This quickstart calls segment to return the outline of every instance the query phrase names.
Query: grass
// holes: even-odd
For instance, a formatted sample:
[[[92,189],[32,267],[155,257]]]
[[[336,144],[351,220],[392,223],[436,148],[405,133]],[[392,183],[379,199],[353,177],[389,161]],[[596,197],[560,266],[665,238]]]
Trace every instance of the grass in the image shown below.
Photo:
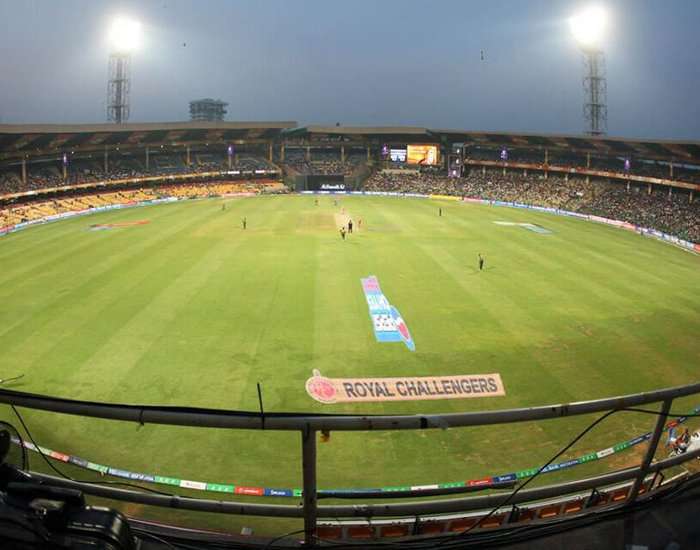
[[[79,399],[258,410],[256,383],[261,383],[267,411],[406,413],[473,411],[593,399],[696,381],[700,342],[700,258],[667,245],[603,225],[516,209],[410,199],[343,197],[336,208],[332,198],[298,196],[229,200],[195,201],[109,212],[38,227],[0,238],[0,377],[27,374],[16,389]],[[268,487],[300,487],[301,479],[299,434],[143,426],[25,411],[33,436],[43,445],[118,468],[196,480]],[[456,481],[538,466],[590,421],[590,417],[506,427],[416,432],[333,433],[330,443],[319,445],[319,487],[369,487]],[[506,397],[439,401],[322,405],[306,395],[303,385],[314,368],[331,377],[471,374],[500,372],[506,389]],[[417,344],[413,354],[402,344],[378,344],[374,339],[359,278],[376,274],[387,297],[399,308]],[[651,429],[653,418],[618,414],[571,451],[570,457],[601,448]],[[341,205],[363,228],[343,243],[334,227]],[[150,224],[89,232],[90,224],[145,220]],[[520,227],[496,225],[493,221],[532,222],[551,230],[543,236]],[[577,468],[577,475],[605,467],[601,462]],[[478,252],[486,256],[486,271],[477,272]],[[245,215],[249,229],[240,228]]]

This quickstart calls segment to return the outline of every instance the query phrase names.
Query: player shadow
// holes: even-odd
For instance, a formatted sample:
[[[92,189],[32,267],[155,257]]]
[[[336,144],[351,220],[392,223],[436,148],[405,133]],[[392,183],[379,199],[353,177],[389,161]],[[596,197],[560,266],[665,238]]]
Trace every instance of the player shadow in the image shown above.
[[[485,269],[480,270],[477,268],[472,267],[470,268],[471,272],[470,275],[477,275],[482,272],[492,271],[497,269],[496,267],[492,266],[488,267],[483,268]]]

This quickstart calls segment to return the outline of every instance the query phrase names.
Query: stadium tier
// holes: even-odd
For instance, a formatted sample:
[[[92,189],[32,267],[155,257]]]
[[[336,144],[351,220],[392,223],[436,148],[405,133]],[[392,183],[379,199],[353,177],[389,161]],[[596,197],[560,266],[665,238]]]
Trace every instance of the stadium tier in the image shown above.
[[[41,209],[34,205],[65,198],[73,193],[103,193],[109,185],[130,192],[139,187],[157,196],[166,191],[177,197],[190,196],[191,189],[201,189],[202,183],[266,178],[284,182],[291,190],[357,190],[448,195],[541,206],[605,217],[656,230],[693,242],[700,242],[699,207],[696,195],[700,189],[700,145],[695,142],[646,141],[574,136],[498,134],[417,128],[295,127],[294,123],[190,123],[124,125],[119,130],[103,126],[0,126],[0,219],[3,225],[34,218]]]
[[[551,176],[546,179],[541,174],[516,171],[504,175],[502,171],[486,170],[473,170],[463,178],[423,174],[403,174],[394,172],[380,172],[370,177],[365,183],[364,189],[368,191],[460,196],[468,198],[515,203],[594,215],[655,229],[694,242],[700,242],[700,200],[689,201],[689,193],[682,191],[674,193],[666,189],[652,189],[650,193],[648,186],[630,185],[629,188],[614,183],[590,181],[580,177],[566,178],[559,176]]]
[[[171,197],[179,199],[187,199],[241,195],[251,195],[261,193],[274,193],[286,190],[280,182],[258,180],[251,182],[244,181],[228,182],[216,182],[193,184],[167,185],[149,188],[116,192],[90,193],[68,198],[57,198],[50,200],[39,200],[0,207],[0,229],[41,219],[50,219],[68,213],[88,212],[101,207],[120,205],[126,206]]]

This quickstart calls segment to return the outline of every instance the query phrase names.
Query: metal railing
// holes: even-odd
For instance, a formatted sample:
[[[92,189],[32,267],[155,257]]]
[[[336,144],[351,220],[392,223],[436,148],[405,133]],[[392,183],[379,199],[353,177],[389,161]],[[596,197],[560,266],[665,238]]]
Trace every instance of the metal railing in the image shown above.
[[[305,544],[314,545],[318,518],[353,518],[410,517],[491,509],[503,503],[504,492],[499,493],[444,499],[424,499],[412,501],[354,505],[319,505],[317,487],[317,432],[341,431],[412,430],[459,428],[543,420],[620,410],[656,403],[662,403],[647,450],[639,466],[572,481],[521,490],[508,501],[509,505],[556,497],[632,480],[632,486],[623,505],[635,501],[647,476],[700,456],[700,449],[676,456],[653,462],[674,399],[700,394],[700,382],[688,385],[598,400],[535,407],[478,412],[418,415],[349,415],[239,412],[204,408],[126,405],[72,400],[0,389],[0,403],[57,413],[146,424],[155,424],[228,429],[245,429],[275,431],[296,431],[300,433],[303,477],[302,506],[226,501],[147,493],[101,485],[73,481],[37,473],[32,475],[55,484],[79,489],[90,495],[149,505],[196,511],[275,517],[303,518]],[[446,495],[455,492],[447,488],[420,494],[426,497]],[[417,496],[409,491],[392,496],[408,497]]]

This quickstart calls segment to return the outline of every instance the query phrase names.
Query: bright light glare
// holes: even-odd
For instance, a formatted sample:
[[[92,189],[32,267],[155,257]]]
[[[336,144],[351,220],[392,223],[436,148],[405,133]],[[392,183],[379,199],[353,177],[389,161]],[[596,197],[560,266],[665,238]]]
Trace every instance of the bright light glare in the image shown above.
[[[115,51],[119,53],[127,53],[135,50],[139,46],[141,34],[141,24],[136,21],[121,17],[114,20],[110,29],[108,37],[110,44]]]
[[[599,46],[607,25],[608,20],[607,15],[604,9],[598,6],[592,6],[569,19],[569,23],[573,36],[583,48],[595,48]]]

